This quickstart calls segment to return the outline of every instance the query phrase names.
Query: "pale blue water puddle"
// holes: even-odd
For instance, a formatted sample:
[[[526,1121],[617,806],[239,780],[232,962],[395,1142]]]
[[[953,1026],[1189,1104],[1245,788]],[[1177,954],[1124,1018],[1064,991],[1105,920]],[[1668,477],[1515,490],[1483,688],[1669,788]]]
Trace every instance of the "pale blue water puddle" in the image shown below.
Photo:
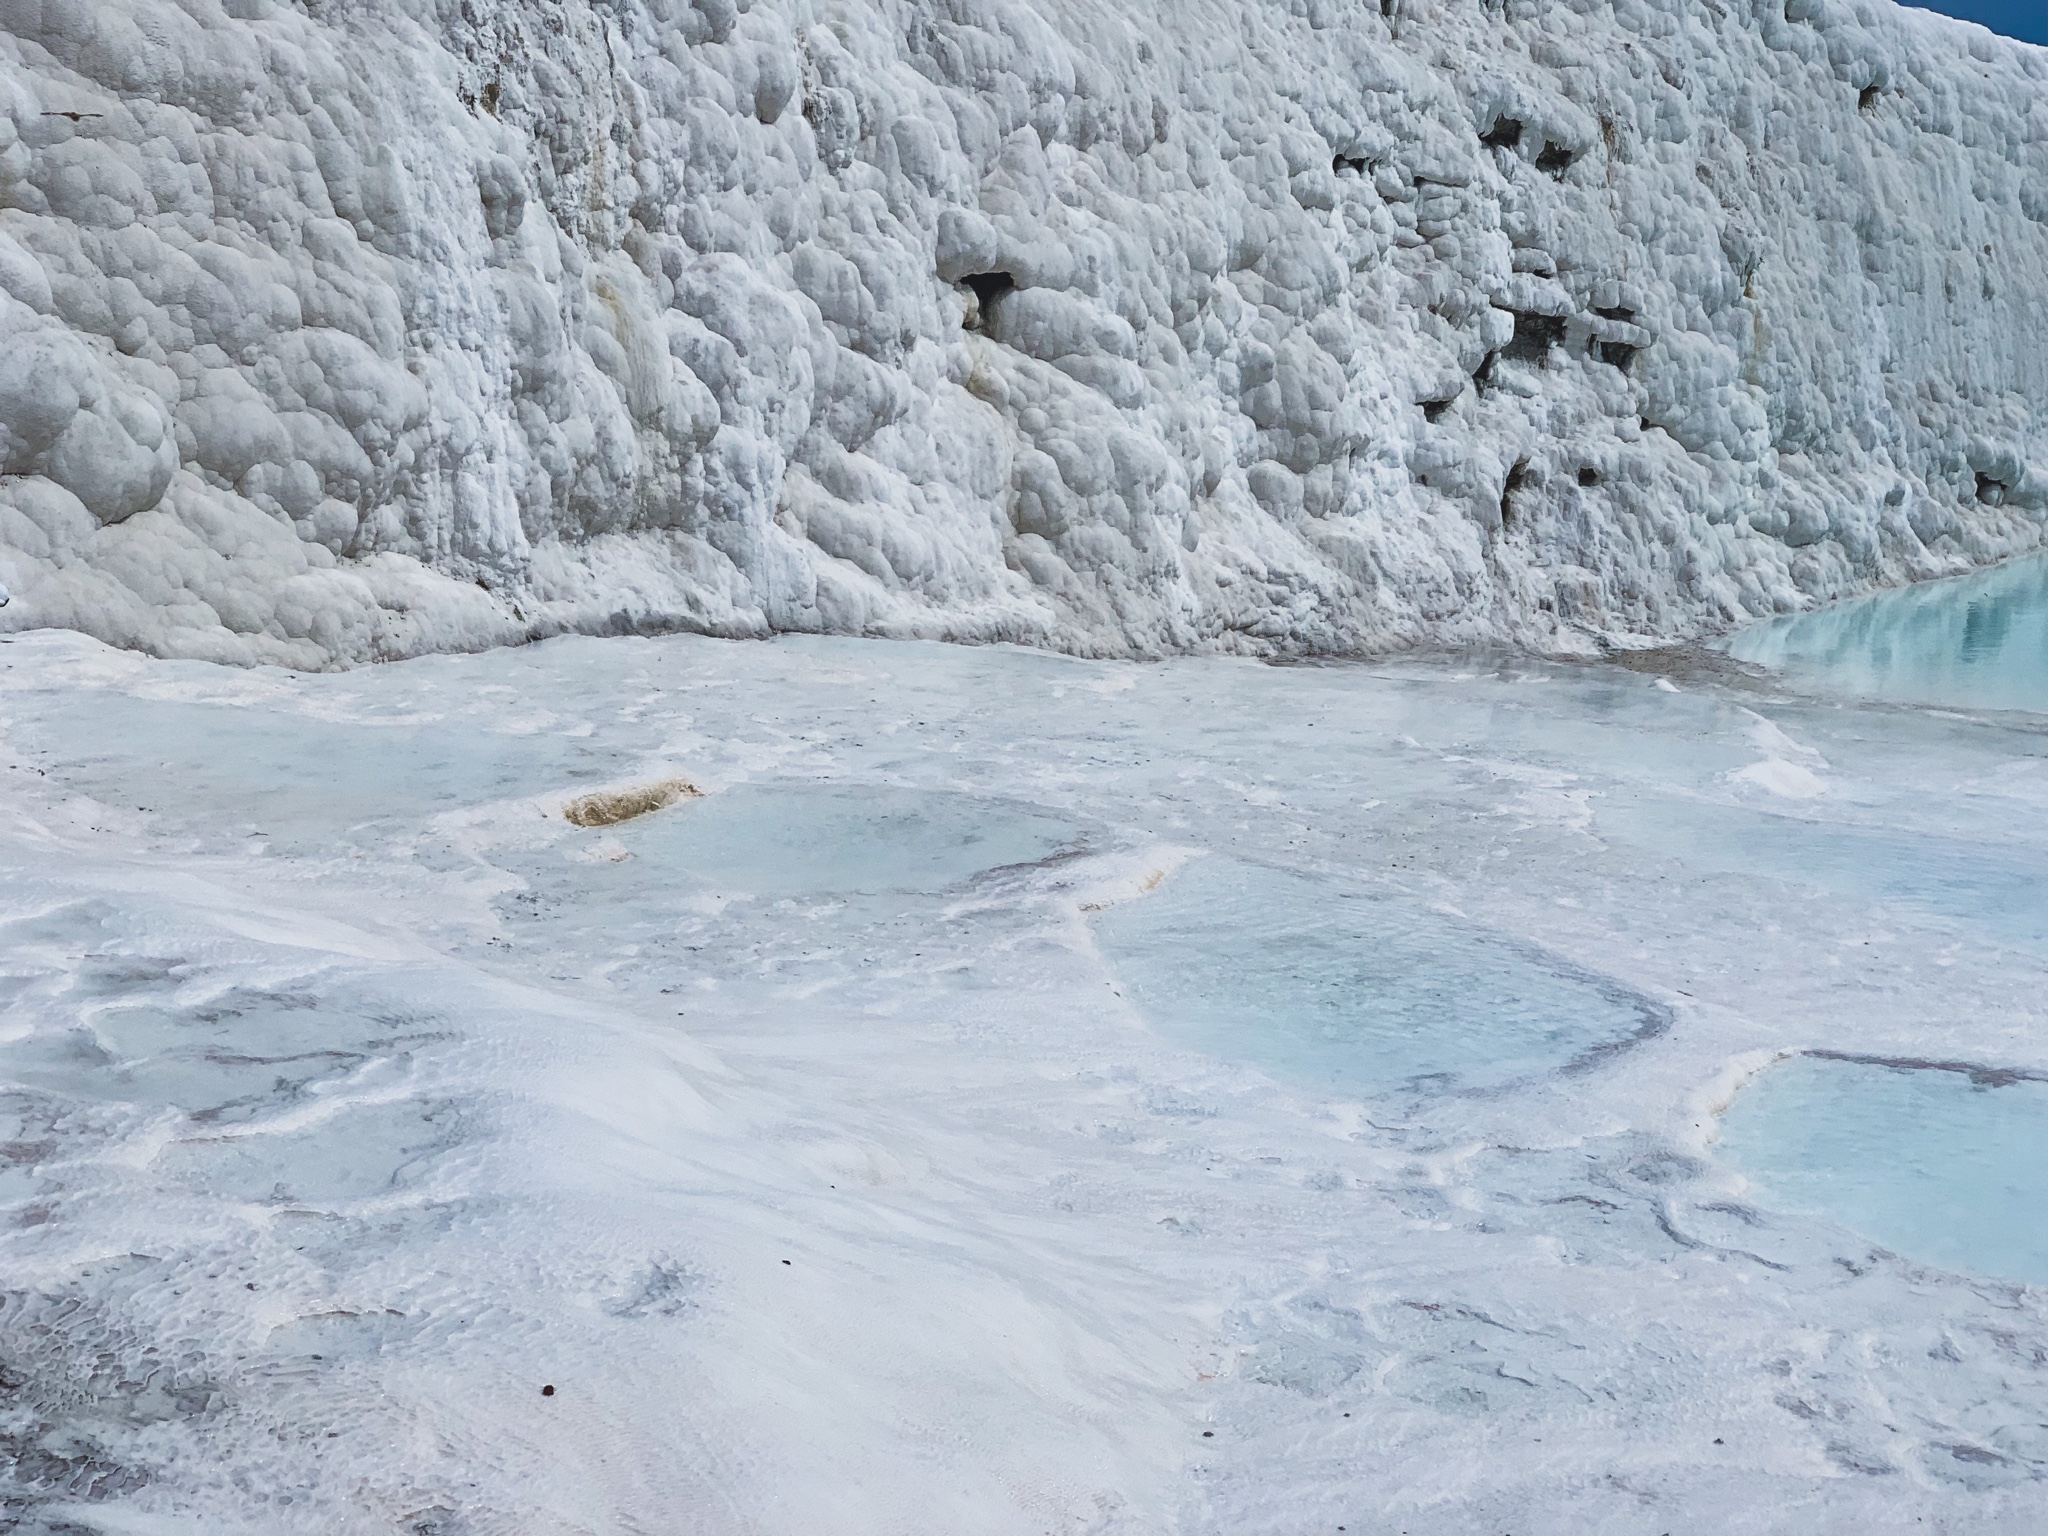
[[[576,832],[568,842],[498,859],[524,886],[497,901],[507,945],[604,975],[620,990],[672,992],[684,984],[793,987],[808,997],[867,985],[869,959],[910,949],[959,954],[959,900],[978,878],[1061,858],[1085,846],[1085,829],[1036,807],[956,791],[861,784],[768,783],[735,786],[608,828]]]
[[[1664,1028],[1665,1014],[1651,1001],[1558,958],[1409,901],[1360,893],[1301,875],[1210,857],[1191,865],[1151,897],[1114,906],[1096,918],[1097,937],[1125,992],[1169,1039],[1212,1055],[1249,1063],[1277,1077],[1358,1094],[1414,1089],[1487,1090],[1549,1072],[1589,1067],[1605,1055]]]
[[[745,784],[616,828],[642,878],[674,880],[679,877],[720,890],[770,898],[836,894],[938,891],[991,869],[1041,861],[1075,840],[1075,828],[1050,815],[956,792],[873,785]]]
[[[1953,579],[1924,583],[1761,624],[1734,635],[1727,647],[1736,658],[1783,671],[1798,681],[1830,690],[1898,701],[1959,707],[2048,711],[2048,558],[2037,555]]]
[[[262,831],[283,847],[363,830],[418,824],[445,810],[552,791],[567,801],[588,783],[615,779],[650,731],[632,724],[522,732],[500,729],[455,698],[447,715],[334,720],[241,706],[96,692],[40,700],[23,736],[32,741],[48,733],[77,744],[63,782],[119,809],[145,809],[188,822],[227,821],[240,832]],[[635,855],[631,869],[606,881],[614,889],[685,883],[755,896],[937,890],[990,868],[1042,859],[1075,837],[1067,822],[1000,802],[947,791],[868,785],[743,785],[609,829]]]
[[[1602,837],[1623,840],[1653,855],[1677,858],[1689,869],[1768,877],[1786,884],[1883,904],[1904,921],[1924,920],[2001,943],[2036,946],[2048,944],[2048,860],[2027,842],[2014,837],[2001,844],[1874,826],[1850,825],[1706,802],[1616,795],[1598,805],[1595,822]]]
[[[2048,1083],[1961,1071],[1802,1056],[1770,1068],[1740,1093],[1724,1117],[1721,1152],[1759,1186],[1767,1200],[1793,1212],[1828,1218],[1916,1261],[1998,1278],[2048,1285]]]
[[[318,840],[363,824],[417,823],[440,811],[567,786],[617,773],[617,750],[608,739],[555,733],[514,734],[492,730],[476,719],[327,720],[261,708],[200,702],[155,700],[98,690],[37,702],[36,718],[24,721],[24,738],[65,740],[72,757],[63,768],[64,783],[118,809],[147,809],[180,821],[263,832],[289,843]]]

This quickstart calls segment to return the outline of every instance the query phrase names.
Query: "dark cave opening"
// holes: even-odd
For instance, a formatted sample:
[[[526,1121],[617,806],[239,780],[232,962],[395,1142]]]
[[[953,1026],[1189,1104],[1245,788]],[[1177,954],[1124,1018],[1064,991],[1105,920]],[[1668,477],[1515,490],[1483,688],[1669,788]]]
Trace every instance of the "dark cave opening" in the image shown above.
[[[1532,363],[1542,367],[1547,361],[1551,348],[1565,340],[1566,324],[1564,317],[1514,311],[1514,328],[1512,337],[1503,351],[1510,360]]]
[[[1508,471],[1503,487],[1499,508],[1503,531],[1511,530],[1514,522],[1513,496],[1529,479],[1530,463],[1526,458],[1518,461]]]
[[[976,301],[975,312],[966,319],[967,328],[984,328],[996,300],[1016,287],[1014,276],[1004,270],[964,275],[959,282],[974,294]]]
[[[1472,375],[1475,387],[1483,396],[1493,388],[1496,364],[1501,354],[1500,350],[1488,351]]]
[[[1480,136],[1479,142],[1486,148],[1512,150],[1518,147],[1525,125],[1517,120],[1503,116],[1497,118],[1489,129]]]

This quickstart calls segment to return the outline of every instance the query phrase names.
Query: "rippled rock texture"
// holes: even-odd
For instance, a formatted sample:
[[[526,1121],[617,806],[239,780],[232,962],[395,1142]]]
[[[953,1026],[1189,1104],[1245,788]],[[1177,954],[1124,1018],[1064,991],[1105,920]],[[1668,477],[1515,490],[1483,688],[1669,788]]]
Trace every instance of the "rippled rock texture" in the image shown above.
[[[1091,653],[1359,650],[1436,637],[1584,648],[1604,634],[1680,635],[2034,547],[2048,497],[2048,53],[1878,0],[1633,0],[823,3],[785,0],[0,0],[0,571],[7,626],[63,625],[164,654],[321,666],[581,630],[824,631],[1031,642]]]

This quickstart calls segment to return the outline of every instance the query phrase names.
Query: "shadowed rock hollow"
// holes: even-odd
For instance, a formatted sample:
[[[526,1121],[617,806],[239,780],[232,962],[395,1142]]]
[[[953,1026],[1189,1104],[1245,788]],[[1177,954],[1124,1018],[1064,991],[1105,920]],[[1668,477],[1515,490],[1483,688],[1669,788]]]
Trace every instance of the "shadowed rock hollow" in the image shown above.
[[[1604,635],[1678,636],[2035,547],[2048,499],[2048,53],[1882,0],[1632,0],[847,3],[713,0],[0,0],[0,573],[8,628],[59,624],[160,653],[317,667],[580,630],[826,631],[1024,642],[1099,654],[1373,649],[1433,637],[1583,649]]]

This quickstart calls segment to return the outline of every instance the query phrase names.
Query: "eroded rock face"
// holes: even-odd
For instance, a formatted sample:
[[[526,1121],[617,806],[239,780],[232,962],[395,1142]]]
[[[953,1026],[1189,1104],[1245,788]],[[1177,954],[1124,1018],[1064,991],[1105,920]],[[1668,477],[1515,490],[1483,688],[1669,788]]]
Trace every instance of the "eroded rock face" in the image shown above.
[[[819,630],[1025,641],[1096,653],[1372,648],[1430,636],[1581,647],[1602,631],[1673,636],[2034,547],[2048,503],[2048,54],[1881,0],[1687,3],[975,0],[827,5],[794,0],[0,0],[0,571],[8,627],[61,624],[162,653],[318,666],[585,629]]]

